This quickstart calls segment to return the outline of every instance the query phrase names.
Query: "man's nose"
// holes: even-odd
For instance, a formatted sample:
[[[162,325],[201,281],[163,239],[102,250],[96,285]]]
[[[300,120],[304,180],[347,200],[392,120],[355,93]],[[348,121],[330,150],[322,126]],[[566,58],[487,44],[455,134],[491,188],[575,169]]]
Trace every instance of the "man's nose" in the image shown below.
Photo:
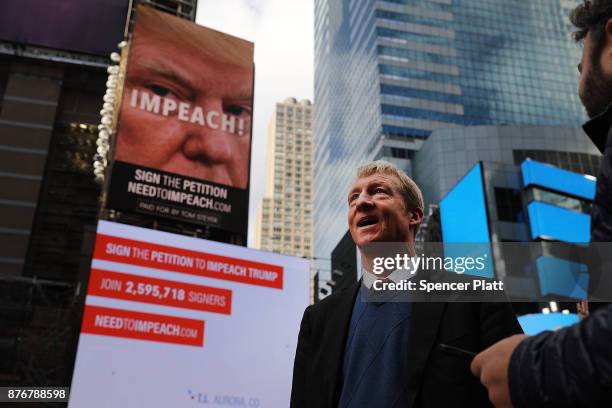
[[[356,200],[356,208],[357,210],[371,207],[373,206],[373,201],[371,196],[366,192],[361,192],[363,193],[360,193]]]
[[[219,99],[206,99],[198,105],[204,110],[204,126],[197,122],[187,124],[187,134],[183,148],[185,156],[191,160],[197,160],[211,164],[220,164],[229,161],[232,157],[232,140],[233,134],[223,130],[222,124],[223,108],[223,102]]]

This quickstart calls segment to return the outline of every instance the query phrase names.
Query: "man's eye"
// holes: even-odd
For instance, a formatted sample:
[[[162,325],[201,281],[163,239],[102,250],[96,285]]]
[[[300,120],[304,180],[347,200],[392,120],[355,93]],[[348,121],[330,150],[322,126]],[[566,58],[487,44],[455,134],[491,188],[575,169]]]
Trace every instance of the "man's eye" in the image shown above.
[[[246,112],[248,112],[248,109],[242,106],[238,105],[229,105],[225,107],[224,106],[224,111],[232,115],[239,116]]]
[[[152,84],[147,86],[153,93],[162,97],[163,97],[167,96],[170,92],[171,91],[167,88],[159,85]]]
[[[374,193],[386,193],[386,192],[383,188],[379,187],[377,187],[376,189],[375,187]]]
[[[358,197],[360,195],[356,194],[353,194],[349,196],[349,203],[355,201]]]

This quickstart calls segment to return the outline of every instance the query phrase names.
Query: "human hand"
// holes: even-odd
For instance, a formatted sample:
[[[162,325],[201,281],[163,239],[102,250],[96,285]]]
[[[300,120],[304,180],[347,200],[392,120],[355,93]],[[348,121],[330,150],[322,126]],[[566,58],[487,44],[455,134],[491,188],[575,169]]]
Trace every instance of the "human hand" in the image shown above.
[[[588,301],[586,300],[582,300],[576,304],[577,309],[577,313],[580,321],[581,321],[588,316],[589,312]]]
[[[512,407],[508,383],[508,368],[511,355],[520,342],[526,338],[526,335],[514,335],[500,341],[478,354],[473,360],[470,367],[473,374],[480,379],[481,382],[487,389],[490,401],[498,408]]]

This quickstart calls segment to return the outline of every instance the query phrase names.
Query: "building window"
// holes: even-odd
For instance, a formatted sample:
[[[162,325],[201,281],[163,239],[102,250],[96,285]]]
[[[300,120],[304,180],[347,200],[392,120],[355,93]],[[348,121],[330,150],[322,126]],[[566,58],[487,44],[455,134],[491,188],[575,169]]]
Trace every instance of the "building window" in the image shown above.
[[[532,188],[531,192],[533,200],[546,203],[573,211],[590,214],[591,208],[591,203],[586,201],[545,190],[537,188]]]
[[[501,221],[516,222],[520,222],[524,221],[524,218],[520,191],[515,189],[494,187],[496,206],[498,218]]]
[[[514,164],[519,165],[526,159],[530,159],[549,164],[570,171],[582,174],[587,174],[597,176],[601,160],[600,156],[583,153],[570,153],[562,151],[542,150],[522,150],[518,149],[513,151]]]

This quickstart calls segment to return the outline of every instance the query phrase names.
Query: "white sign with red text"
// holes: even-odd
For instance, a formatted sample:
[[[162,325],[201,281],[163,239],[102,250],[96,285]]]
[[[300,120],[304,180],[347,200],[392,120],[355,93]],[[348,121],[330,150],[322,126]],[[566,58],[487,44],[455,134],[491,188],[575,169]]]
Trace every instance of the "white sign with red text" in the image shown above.
[[[293,361],[301,317],[309,301],[309,264],[307,260],[194,238],[104,221],[99,222],[71,390],[69,407],[255,407],[289,406]]]

